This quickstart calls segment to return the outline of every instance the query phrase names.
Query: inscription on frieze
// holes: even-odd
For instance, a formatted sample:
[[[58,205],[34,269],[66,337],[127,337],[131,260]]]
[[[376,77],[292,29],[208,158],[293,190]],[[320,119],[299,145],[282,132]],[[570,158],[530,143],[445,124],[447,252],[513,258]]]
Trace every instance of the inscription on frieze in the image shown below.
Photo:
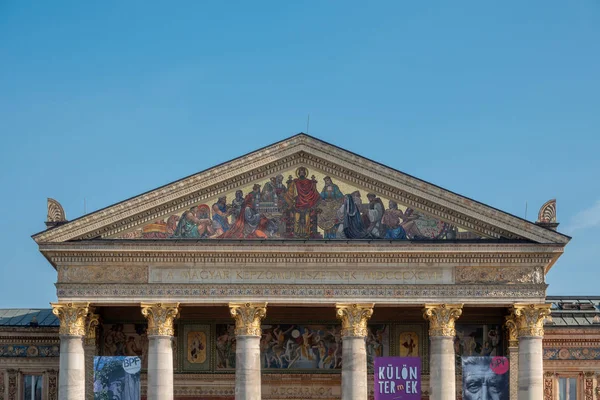
[[[170,267],[160,267],[150,267],[149,283],[196,283],[200,284],[211,283],[228,283],[303,284],[429,284],[454,284],[453,267],[427,268],[366,269],[346,269],[330,270],[308,269],[271,269],[267,268],[261,269],[235,268],[225,269]]]

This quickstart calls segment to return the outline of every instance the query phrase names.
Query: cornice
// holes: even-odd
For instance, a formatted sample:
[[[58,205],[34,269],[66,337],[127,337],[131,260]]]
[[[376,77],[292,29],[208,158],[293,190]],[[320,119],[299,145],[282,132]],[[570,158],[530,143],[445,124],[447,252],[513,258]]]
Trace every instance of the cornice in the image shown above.
[[[301,264],[306,265],[315,264],[342,265],[350,263],[354,265],[377,265],[424,264],[432,263],[454,265],[522,265],[543,266],[547,268],[563,251],[562,246],[521,243],[475,243],[463,244],[459,243],[393,242],[380,243],[370,242],[336,242],[328,241],[308,242],[296,241],[292,242],[280,241],[226,241],[216,243],[212,240],[196,241],[119,241],[104,240],[96,241],[41,244],[40,249],[53,265],[84,264],[112,264],[127,263],[127,265],[152,263],[171,264],[191,263],[206,265],[254,264],[261,265]]]
[[[542,243],[567,244],[568,237],[448,191],[308,136],[299,135],[197,174],[35,235],[34,239],[39,243],[110,236],[184,208],[256,180],[266,178],[278,171],[302,164],[333,174],[340,179],[356,184],[458,226],[492,238],[523,238]]]

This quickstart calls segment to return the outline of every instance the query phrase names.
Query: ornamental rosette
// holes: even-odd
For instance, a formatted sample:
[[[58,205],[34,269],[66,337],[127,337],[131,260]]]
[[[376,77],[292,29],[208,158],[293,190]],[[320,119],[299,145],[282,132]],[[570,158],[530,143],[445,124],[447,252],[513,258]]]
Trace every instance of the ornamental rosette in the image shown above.
[[[367,321],[372,317],[374,304],[373,303],[359,304],[336,304],[336,315],[339,320],[341,320],[342,324],[341,337],[364,337],[368,336]]]
[[[423,310],[423,318],[429,321],[429,337],[454,337],[456,334],[455,325],[455,321],[461,316],[463,304],[426,304]]]
[[[142,303],[141,305],[142,313],[148,322],[148,328],[147,332],[148,336],[174,336],[174,320],[179,316],[179,303]]]
[[[89,303],[51,303],[53,314],[57,316],[60,322],[59,335],[79,336],[84,336],[86,333],[86,318],[88,314],[89,307]]]
[[[262,333],[261,328],[261,321],[266,315],[266,310],[267,302],[262,303],[229,303],[229,306],[231,315],[235,320],[235,332],[236,336],[256,336],[260,337]]]
[[[517,325],[517,329],[518,337],[543,337],[544,333],[544,321],[551,313],[550,304],[523,304],[517,303],[512,306],[511,310]]]

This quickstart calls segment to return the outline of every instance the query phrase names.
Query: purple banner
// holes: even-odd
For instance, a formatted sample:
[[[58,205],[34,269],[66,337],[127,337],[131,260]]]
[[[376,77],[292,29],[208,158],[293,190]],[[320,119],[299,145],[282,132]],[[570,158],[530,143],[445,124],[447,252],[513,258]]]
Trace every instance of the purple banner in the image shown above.
[[[374,361],[374,374],[375,384],[374,388],[375,396],[375,400],[421,400],[421,361],[420,357],[377,357]]]

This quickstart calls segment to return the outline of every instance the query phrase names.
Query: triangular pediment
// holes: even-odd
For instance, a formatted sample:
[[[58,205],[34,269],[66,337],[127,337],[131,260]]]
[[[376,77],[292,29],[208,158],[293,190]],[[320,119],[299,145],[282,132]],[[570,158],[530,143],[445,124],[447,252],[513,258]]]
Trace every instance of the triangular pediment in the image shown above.
[[[304,134],[303,133],[165,186],[34,235],[38,243],[101,239],[315,239],[448,240],[526,240],[539,243],[568,243],[568,237],[446,190]]]

